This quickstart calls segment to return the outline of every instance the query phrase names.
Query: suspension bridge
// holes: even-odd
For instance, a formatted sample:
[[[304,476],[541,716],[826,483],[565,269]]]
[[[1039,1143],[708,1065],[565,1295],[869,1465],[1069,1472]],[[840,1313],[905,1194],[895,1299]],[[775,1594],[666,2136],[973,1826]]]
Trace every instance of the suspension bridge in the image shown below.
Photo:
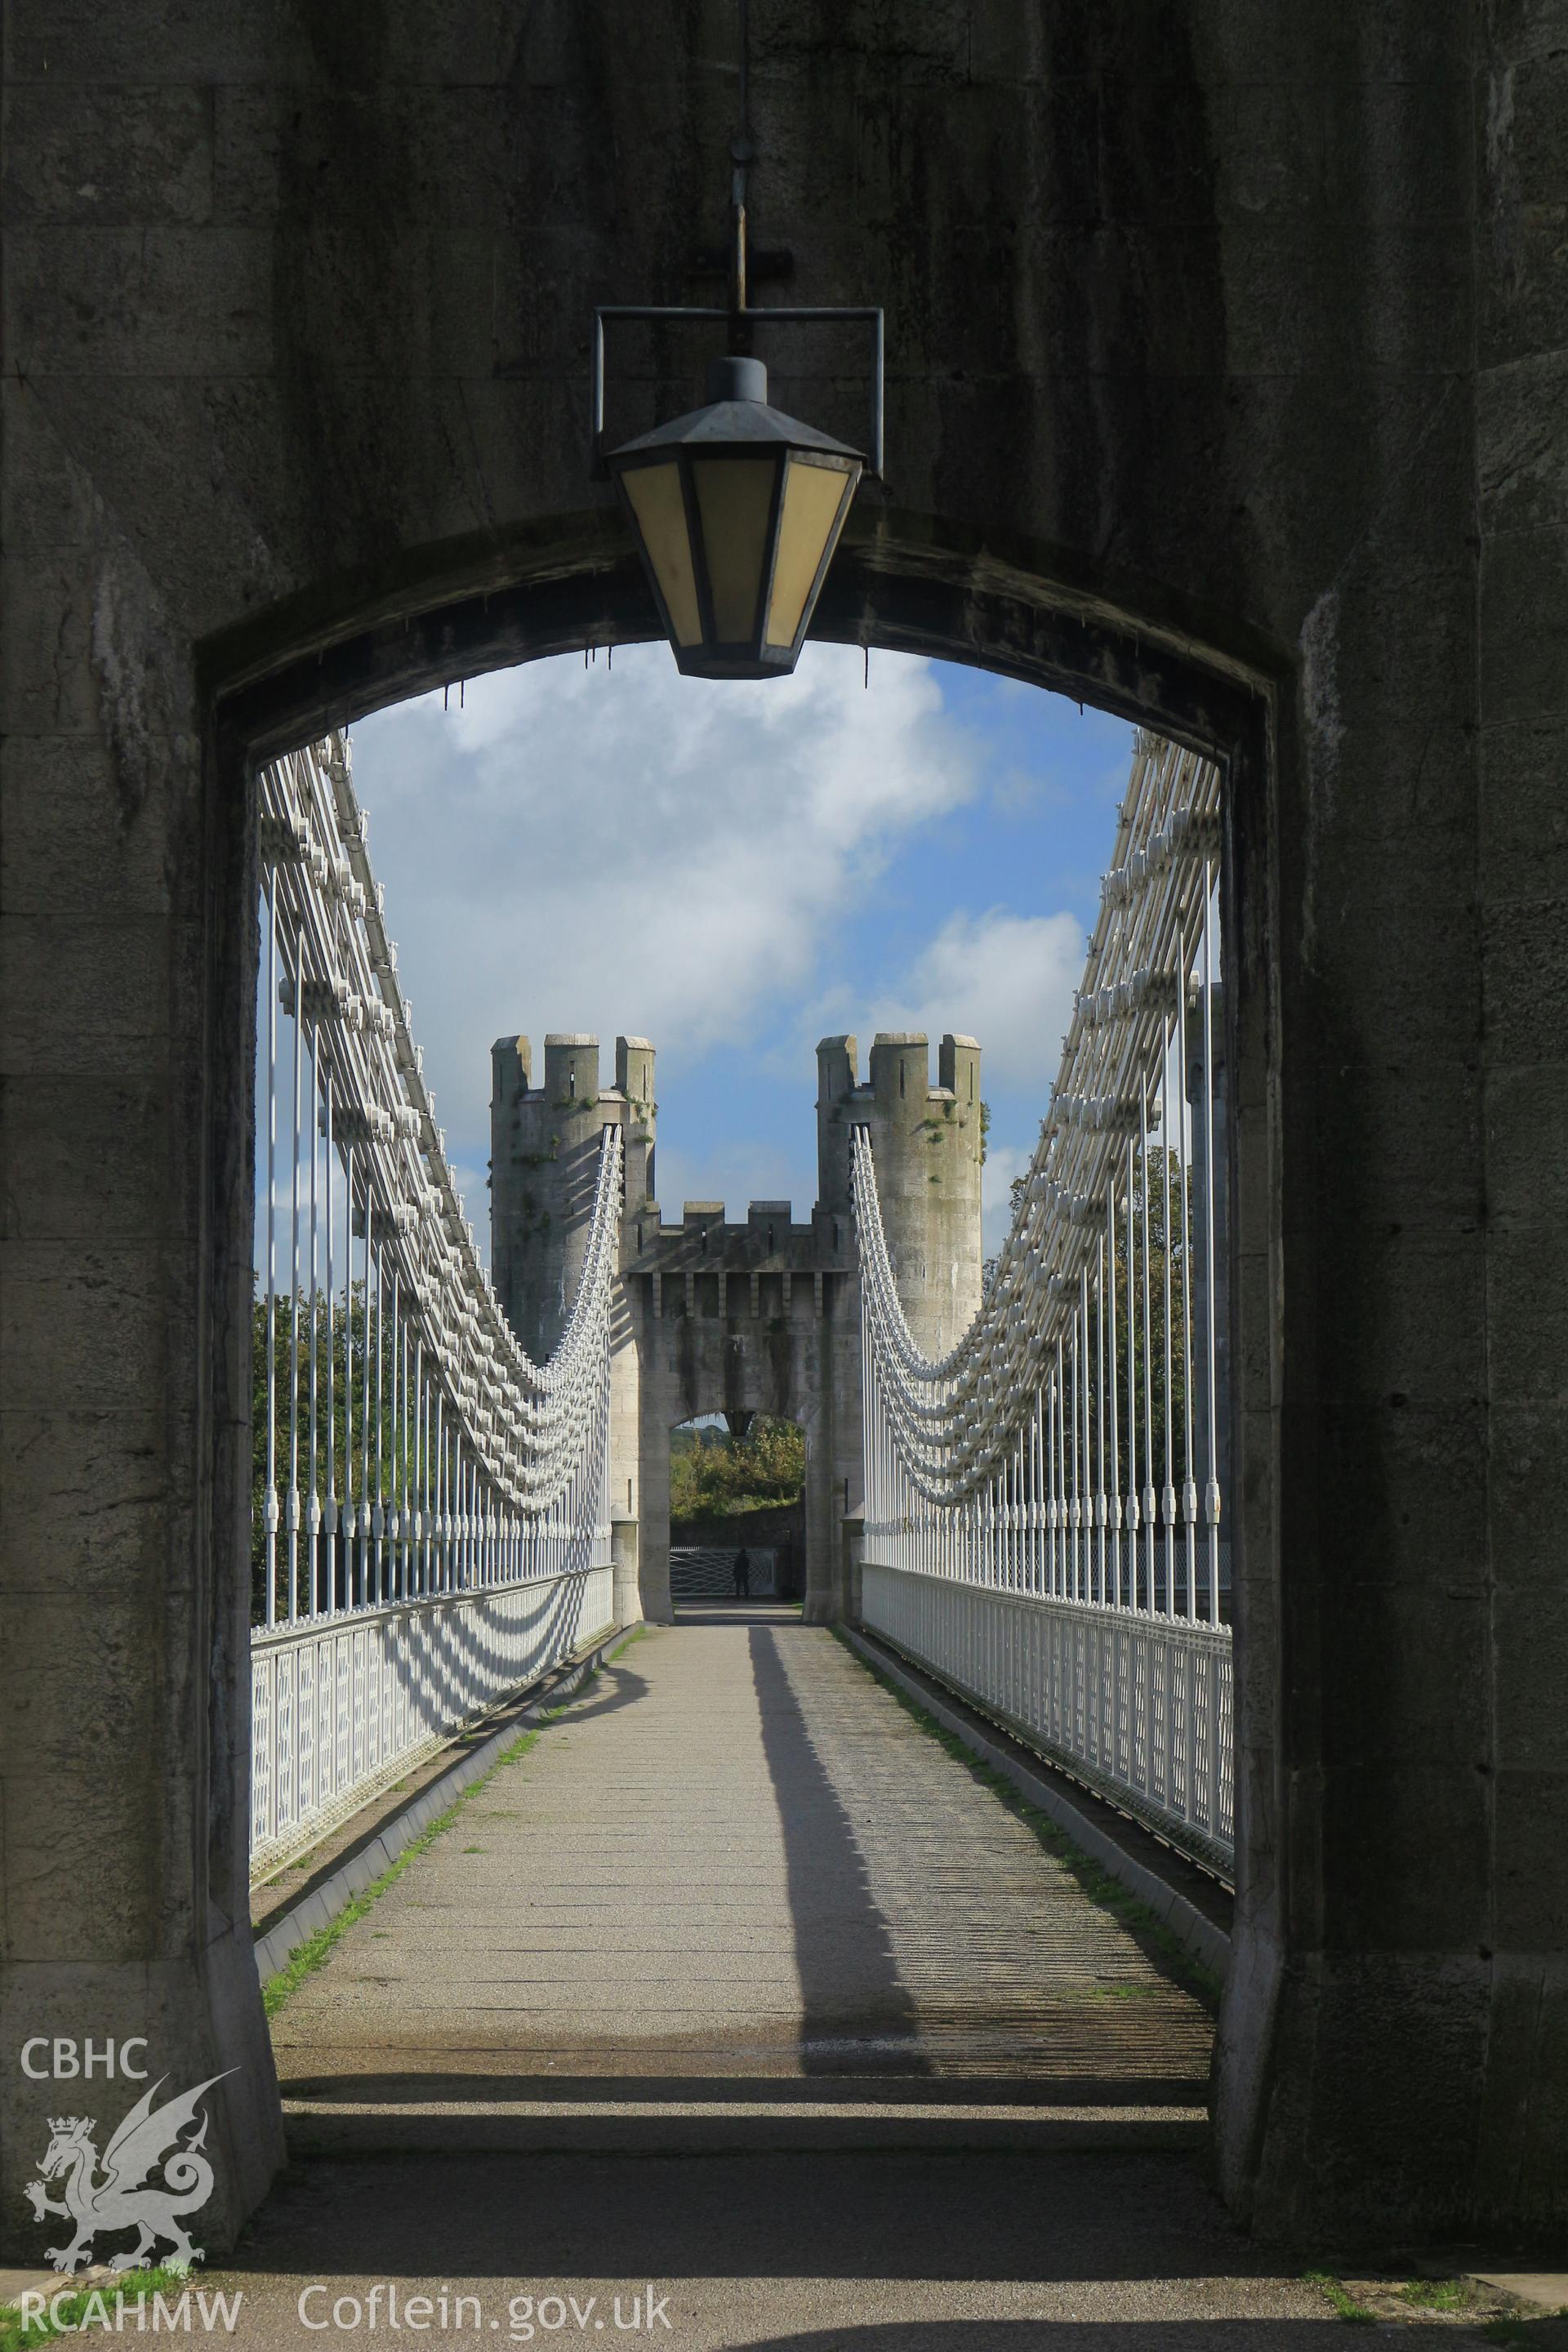
[[[607,1501],[609,1318],[621,1168],[619,1134],[605,1130],[580,1284],[566,1329],[548,1363],[535,1365],[513,1339],[479,1259],[450,1171],[402,995],[341,740],[287,758],[262,775],[262,1282],[256,1319],[258,1362],[252,1654],[252,1857],[262,1868],[317,1835],[464,1721],[614,1622]]]
[[[825,1041],[820,1109],[824,1195],[805,1227],[776,1202],[726,1228],[705,1203],[668,1227],[653,1197],[652,1047],[623,1038],[613,1087],[599,1085],[596,1039],[552,1037],[536,1088],[526,1039],[496,1047],[496,1283],[486,1270],[448,1165],[341,737],[263,771],[251,1689],[251,1862],[274,1958],[288,1948],[275,1894],[339,1852],[549,1677],[600,1659],[527,1766],[472,1800],[468,1841],[438,1839],[281,2011],[273,2037],[289,2112],[307,2145],[380,2144],[391,2112],[419,2144],[567,2147],[876,2142],[1035,2145],[1043,2130],[1161,2147],[1201,2138],[1211,2015],[1160,1953],[1097,1907],[1059,1853],[914,1724],[883,1670],[952,1702],[1068,1797],[1066,1819],[1139,1825],[1223,1906],[1235,1856],[1226,1364],[1223,999],[1216,772],[1173,745],[1140,737],[1064,1053],[1002,1253],[980,1276],[978,1046],[948,1037],[932,1087],[923,1037],[879,1037],[862,1084],[852,1038]],[[806,1615],[765,1602],[669,1601],[664,1354],[727,1367],[710,1407],[791,1406],[782,1327],[817,1470]]]

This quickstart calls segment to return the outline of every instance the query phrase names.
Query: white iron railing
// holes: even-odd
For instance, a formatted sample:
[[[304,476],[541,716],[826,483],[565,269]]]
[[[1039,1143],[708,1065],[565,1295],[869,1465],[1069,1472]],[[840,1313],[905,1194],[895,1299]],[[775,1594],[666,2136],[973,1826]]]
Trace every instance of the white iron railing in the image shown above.
[[[599,1566],[545,1578],[391,1604],[253,1634],[252,1854],[263,1868],[284,1858],[303,1836],[313,1841],[357,1806],[385,1775],[401,1774],[443,1741],[454,1724],[498,1701],[613,1624],[613,1569]]]
[[[462,1212],[386,935],[342,739],[336,737],[271,764],[259,776],[262,965],[258,1044],[258,1282],[256,1313],[252,1685],[252,1862],[262,1870],[301,1847],[463,1720],[609,1626],[613,1614],[608,1524],[609,1316],[618,1230],[622,1144],[618,1129],[605,1127],[583,1279],[566,1330],[549,1362],[535,1366],[510,1333]]]
[[[927,1360],[910,1338],[883,1231],[868,1130],[856,1131],[853,1177],[861,1272],[865,1454],[864,1621],[1106,1793],[1226,1874],[1234,1853],[1229,1547],[1220,1521],[1226,1478],[1226,1193],[1218,899],[1219,777],[1210,763],[1141,735],[1058,1080],[1008,1235],[973,1327],[947,1358]]]

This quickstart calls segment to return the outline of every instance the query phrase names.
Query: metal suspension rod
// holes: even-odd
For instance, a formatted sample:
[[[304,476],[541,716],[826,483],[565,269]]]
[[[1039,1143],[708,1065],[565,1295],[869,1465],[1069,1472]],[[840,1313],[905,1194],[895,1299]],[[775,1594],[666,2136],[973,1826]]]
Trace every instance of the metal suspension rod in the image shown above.
[[[1186,1116],[1187,1106],[1186,1041],[1187,978],[1191,957],[1190,941],[1184,941],[1180,965],[1182,982],[1180,1010],[1177,1024],[1178,1079],[1177,1086],[1178,1117],[1182,1121],[1182,1148],[1180,1157],[1180,1200],[1182,1224],[1182,1278],[1184,1436],[1182,1511],[1184,1539],[1186,1614],[1191,1620],[1196,1616],[1196,1526],[1197,1491],[1194,1475],[1193,1351],[1191,1268],[1191,1221]]]
[[[1212,866],[1205,860],[1203,932],[1205,1220],[1205,1326],[1207,1360],[1205,1391],[1207,1410],[1207,1479],[1205,1496],[1208,1552],[1208,1622],[1219,1622],[1220,1606],[1219,1524],[1222,1501],[1219,1476],[1216,1323],[1218,1286],[1215,1254],[1214,1122],[1216,1094],[1215,1083],[1213,906],[1215,886]]]
[[[299,1546],[300,1503],[299,1486],[300,1274],[300,972],[297,960],[294,973],[294,998],[291,1031],[292,1115],[290,1186],[289,1404],[288,1528],[289,1617],[300,1614],[299,1571]]]
[[[278,1057],[277,1047],[278,974],[276,883],[271,869],[267,870],[265,901],[267,957],[265,977],[267,1057],[265,1093],[267,1127],[265,1379],[266,1448],[264,1501],[265,1622],[269,1625],[277,1622],[279,1496],[277,1445],[277,1129]]]

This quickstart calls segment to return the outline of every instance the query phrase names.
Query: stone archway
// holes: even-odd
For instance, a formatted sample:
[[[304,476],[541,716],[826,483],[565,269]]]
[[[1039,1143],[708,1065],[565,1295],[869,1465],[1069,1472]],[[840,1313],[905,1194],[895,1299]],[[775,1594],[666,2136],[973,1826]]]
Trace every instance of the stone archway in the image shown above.
[[[1238,1081],[1233,1169],[1254,1187],[1235,1228],[1266,1231],[1265,1255],[1280,1264],[1281,1150],[1273,1066],[1278,981],[1268,947],[1279,936],[1269,742],[1277,723],[1278,685],[1265,671],[1071,589],[977,547],[929,520],[879,516],[862,523],[847,545],[820,608],[817,635],[873,647],[963,660],[1131,717],[1215,756],[1227,775],[1227,919],[1238,982],[1226,1009]],[[437,685],[560,652],[646,641],[657,632],[642,574],[616,533],[573,518],[531,530],[520,576],[460,593],[442,551],[429,559],[430,584],[445,600],[402,616],[361,613],[263,675],[251,632],[211,646],[205,655],[214,751],[210,775],[218,830],[232,827],[231,872],[247,869],[245,779],[253,761],[320,730]],[[1268,1698],[1238,1720],[1240,1945],[1249,1957],[1238,1969],[1219,2095],[1232,2170],[1239,2185],[1249,2168],[1258,2083],[1267,2077],[1283,1928],[1279,1911],[1279,1758],[1271,1705],[1281,1671],[1275,1459],[1258,1446],[1258,1428],[1268,1428],[1280,1347],[1270,1285],[1237,1281],[1237,1361],[1250,1370],[1237,1384],[1234,1448],[1244,1517],[1235,1534],[1236,1622],[1250,1662],[1240,1686]],[[221,1034],[247,1034],[255,980],[243,926],[228,938]],[[662,1428],[700,1404],[699,1370],[671,1356],[668,1380],[647,1382],[647,1409]],[[249,1104],[230,1088],[214,1145],[217,1163],[241,1171],[249,1132]],[[829,1445],[817,1432],[818,1486],[845,1444],[838,1429]],[[1306,1237],[1292,1261],[1306,1281]],[[243,1055],[227,1065],[249,1083]],[[821,1496],[823,1528],[837,1521]]]
[[[1534,24],[1424,0],[1355,14],[1209,0],[913,11],[896,45],[877,0],[752,10],[772,177],[756,174],[759,234],[789,242],[814,298],[887,301],[898,505],[867,509],[819,623],[841,638],[937,651],[1086,696],[1222,753],[1231,780],[1229,937],[1237,942],[1235,1304],[1242,1519],[1244,1885],[1216,2108],[1226,2185],[1243,2210],[1331,2234],[1363,2213],[1479,2231],[1556,2213],[1546,2086],[1561,2096],[1560,1759],[1551,1744],[1561,1578],[1552,1542],[1568,1328],[1553,1193],[1565,1047],[1556,823],[1563,486],[1519,450],[1565,337],[1553,277],[1530,241],[1552,211],[1560,149]],[[15,2071],[26,2035],[153,2035],[184,2080],[243,2065],[215,2243],[258,2191],[279,2147],[245,1937],[238,1543],[245,1402],[249,940],[246,761],[417,687],[534,653],[649,634],[628,551],[585,485],[582,326],[595,299],[680,297],[716,219],[731,87],[712,72],[710,9],[458,11],[169,11],[141,0],[86,22],[45,6],[7,58],[7,151],[31,209],[7,221],[5,423],[6,1633],[4,2217],[59,2090]],[[689,355],[650,344],[637,361],[634,401],[670,413]],[[833,423],[837,359],[808,352],[792,401]]]
[[[799,1416],[743,1408],[687,1414],[665,1433],[668,1457],[668,1580],[672,1608],[683,1601],[730,1598],[805,1603],[808,1590],[808,1540],[806,1507],[812,1444],[822,1444],[821,1414],[815,1431]],[[775,1424],[766,1436],[777,1460],[782,1430],[793,1431],[803,1467],[798,1488],[770,1502],[749,1494],[738,1504],[730,1500],[733,1483],[728,1480],[716,1491],[698,1475],[686,1480],[686,1509],[678,1511],[678,1442],[685,1438],[688,1462],[704,1442],[706,1422],[719,1422],[725,1440],[745,1446],[761,1425]],[[731,1584],[736,1556],[743,1549],[748,1554],[749,1572],[743,1595]]]

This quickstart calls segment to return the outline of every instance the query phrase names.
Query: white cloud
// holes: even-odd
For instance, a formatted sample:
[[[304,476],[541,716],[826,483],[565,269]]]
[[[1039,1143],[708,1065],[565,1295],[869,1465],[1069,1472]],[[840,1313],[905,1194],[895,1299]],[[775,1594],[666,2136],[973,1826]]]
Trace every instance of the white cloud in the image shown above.
[[[603,1038],[606,1079],[616,1032],[647,1034],[669,1056],[754,1038],[764,1017],[808,989],[831,928],[912,829],[968,800],[976,787],[977,751],[969,737],[944,716],[940,685],[924,661],[874,664],[868,692],[858,649],[814,645],[791,680],[715,686],[680,678],[663,646],[624,648],[614,664],[538,663],[468,683],[462,702],[433,696],[361,722],[353,735],[356,786],[372,816],[371,846],[444,1124],[471,1152],[488,1131],[488,1043],[498,1034],[595,1029]]]
[[[455,1160],[450,1163],[453,1180],[463,1204],[465,1216],[473,1227],[477,1251],[482,1264],[489,1267],[490,1260],[489,1198],[486,1170],[483,1163],[472,1164]]]
[[[961,909],[950,918],[908,974],[898,994],[878,1012],[877,1026],[924,1029],[935,1038],[945,1029],[973,1034],[981,1042],[986,1085],[1037,1090],[1042,1109],[1059,1061],[1061,1038],[1070,1016],[1073,992],[1081,976],[1086,940],[1077,919],[1067,913],[1020,917],[1001,907],[975,915]]]
[[[818,1001],[806,1019],[812,1030],[854,1030],[859,1042],[863,1066],[871,1035],[881,1030],[923,1030],[934,1042],[945,1032],[972,1034],[980,1041],[984,1089],[1022,1090],[1044,1110],[1082,970],[1086,943],[1081,925],[1070,913],[1022,917],[998,906],[982,913],[957,910],[895,982],[866,1006],[856,1006],[841,989]]]
[[[1016,1179],[1025,1173],[1032,1157],[1032,1150],[996,1144],[990,1145],[982,1172],[984,1254],[988,1257],[997,1254],[1011,1224],[1013,1209],[1011,1185]]]

